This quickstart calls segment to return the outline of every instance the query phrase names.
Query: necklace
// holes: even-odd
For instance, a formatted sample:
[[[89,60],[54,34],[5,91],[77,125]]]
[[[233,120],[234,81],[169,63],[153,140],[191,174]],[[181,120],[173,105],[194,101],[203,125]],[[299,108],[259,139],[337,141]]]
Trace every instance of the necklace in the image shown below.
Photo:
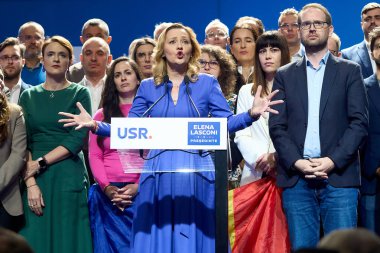
[[[61,90],[67,87],[67,84],[64,85],[61,89],[57,88],[53,90],[52,90],[47,89],[47,87],[46,83],[43,84],[45,90],[48,92],[50,92],[49,98],[52,99],[56,98],[55,97],[54,93],[58,90]]]

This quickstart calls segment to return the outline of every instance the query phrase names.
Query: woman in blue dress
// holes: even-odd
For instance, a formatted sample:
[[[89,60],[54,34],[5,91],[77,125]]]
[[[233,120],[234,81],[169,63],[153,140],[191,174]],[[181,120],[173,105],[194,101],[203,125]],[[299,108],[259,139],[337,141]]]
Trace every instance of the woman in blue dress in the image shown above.
[[[144,168],[145,173],[141,174],[139,191],[135,201],[136,213],[133,223],[133,252],[215,252],[215,211],[214,207],[215,193],[215,178],[213,164],[209,156],[200,156],[197,151],[165,150],[151,150]],[[216,79],[208,74],[199,74],[199,65],[200,47],[192,29],[177,23],[170,26],[162,33],[154,52],[153,78],[142,80],[128,117],[210,117],[223,117],[228,119],[228,130],[232,132],[248,127],[266,111],[277,113],[269,107],[282,101],[270,101],[275,92],[266,98],[260,98],[261,86],[258,90],[257,97],[251,109],[247,112],[233,116]],[[101,122],[95,122],[79,104],[78,106],[82,111],[80,115],[60,113],[69,118],[60,120],[67,126],[77,125],[77,129],[88,127],[100,135],[109,135],[109,125]],[[177,169],[186,169],[194,172],[180,173]],[[157,104],[150,108],[158,100]]]

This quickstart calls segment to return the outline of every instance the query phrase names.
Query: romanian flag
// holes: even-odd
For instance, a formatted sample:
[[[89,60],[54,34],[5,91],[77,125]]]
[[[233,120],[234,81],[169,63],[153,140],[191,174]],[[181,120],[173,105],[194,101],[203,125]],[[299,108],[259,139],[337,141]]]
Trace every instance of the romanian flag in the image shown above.
[[[281,193],[281,189],[276,187],[274,178],[267,177],[230,191],[229,190],[228,197],[229,204],[228,209],[229,235],[231,248],[233,253],[290,253],[290,246],[286,218],[282,208]]]

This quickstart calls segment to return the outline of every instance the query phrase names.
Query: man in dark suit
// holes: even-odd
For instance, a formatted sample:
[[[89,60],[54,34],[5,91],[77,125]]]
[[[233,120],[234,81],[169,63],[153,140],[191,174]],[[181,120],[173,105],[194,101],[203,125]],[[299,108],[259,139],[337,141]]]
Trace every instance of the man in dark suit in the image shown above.
[[[360,191],[361,192],[359,217],[360,225],[380,235],[380,127],[380,88],[379,84],[380,80],[380,27],[373,30],[370,34],[370,45],[371,55],[376,64],[377,68],[376,73],[364,80],[367,90],[369,105],[369,127],[367,143],[363,149],[362,178],[362,185]]]
[[[368,34],[376,27],[380,26],[380,4],[373,2],[364,6],[361,13],[361,25],[364,35],[364,40],[360,43],[343,50],[342,51],[342,57],[345,59],[351,60],[359,64],[361,67],[363,78],[366,78],[373,74],[376,67],[374,62],[371,58],[369,52],[369,48],[368,44],[369,42],[368,38]]]
[[[287,219],[292,249],[296,250],[303,247],[315,247],[320,238],[320,223],[325,234],[340,228],[355,227],[357,222],[357,208],[360,179],[358,150],[366,138],[368,125],[367,100],[359,64],[335,57],[328,51],[327,42],[333,31],[331,16],[327,9],[319,4],[309,4],[304,6],[299,15],[299,22],[302,43],[305,47],[305,54],[302,59],[284,66],[277,71],[272,89],[281,91],[273,99],[282,99],[286,102],[273,108],[279,111],[278,115],[271,114],[269,120],[270,134],[279,158],[277,181],[278,186],[283,188],[283,206]]]
[[[4,74],[4,82],[5,86],[9,89],[9,95],[8,99],[10,102],[18,104],[21,93],[26,89],[27,89],[33,86],[25,83],[21,78],[21,74],[25,61],[24,55],[25,53],[25,46],[19,42],[17,38],[9,37],[3,41],[0,45],[0,65],[3,70]]]

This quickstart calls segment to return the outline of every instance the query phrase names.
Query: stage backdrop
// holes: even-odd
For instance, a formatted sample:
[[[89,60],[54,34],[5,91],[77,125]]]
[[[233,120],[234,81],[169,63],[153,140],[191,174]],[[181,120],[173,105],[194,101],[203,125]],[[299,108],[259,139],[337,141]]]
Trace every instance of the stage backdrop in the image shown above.
[[[266,30],[277,29],[278,15],[284,8],[293,7],[299,10],[302,6],[311,1],[297,0],[196,0],[189,1],[167,0],[90,0],[63,0],[59,1],[43,0],[0,0],[2,25],[0,31],[0,41],[9,36],[17,36],[19,26],[28,21],[36,21],[45,28],[46,36],[61,35],[69,39],[74,46],[81,46],[79,39],[83,23],[90,18],[101,18],[108,23],[112,37],[111,50],[115,58],[127,53],[130,42],[135,38],[147,35],[152,36],[155,24],[161,22],[180,22],[194,29],[200,42],[204,41],[204,28],[212,19],[219,18],[231,29],[239,17],[248,15],[260,18],[264,23]],[[332,15],[335,32],[342,38],[342,49],[364,40],[360,25],[360,13],[363,6],[369,2],[361,0],[350,1],[334,0],[318,1],[328,8]]]

